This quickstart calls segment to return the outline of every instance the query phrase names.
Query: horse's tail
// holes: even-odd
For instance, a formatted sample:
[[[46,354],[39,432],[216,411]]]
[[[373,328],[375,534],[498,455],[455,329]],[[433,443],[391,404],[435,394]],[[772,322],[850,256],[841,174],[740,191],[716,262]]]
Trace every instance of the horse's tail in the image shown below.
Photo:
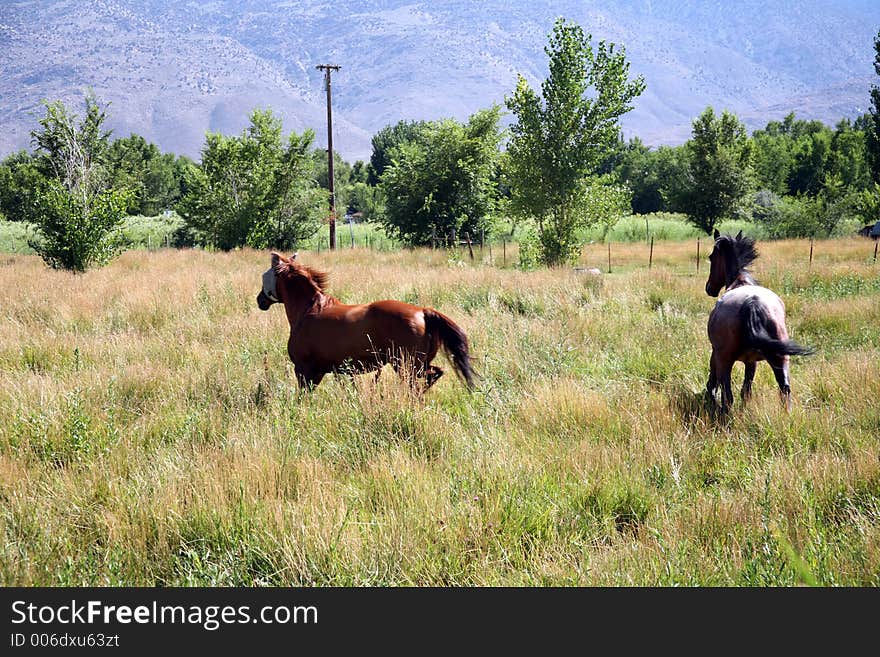
[[[770,321],[765,308],[758,298],[752,297],[744,302],[739,314],[743,322],[744,334],[744,340],[747,346],[761,352],[765,357],[791,355],[809,355],[814,353],[814,349],[799,344],[791,340],[781,340],[772,336],[767,328]]]
[[[458,325],[445,315],[431,308],[423,309],[426,331],[430,335],[437,334],[443,347],[453,364],[457,372],[464,380],[469,388],[473,388],[474,373],[470,363],[468,339],[465,333]]]

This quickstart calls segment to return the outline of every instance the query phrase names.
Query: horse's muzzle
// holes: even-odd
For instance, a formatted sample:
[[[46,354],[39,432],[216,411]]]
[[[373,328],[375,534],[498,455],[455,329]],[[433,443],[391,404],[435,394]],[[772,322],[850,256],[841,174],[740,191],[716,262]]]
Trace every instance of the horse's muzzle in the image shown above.
[[[710,286],[710,283],[707,281],[705,288],[705,290],[708,296],[713,297],[717,297],[720,291],[720,287],[717,289],[714,290],[714,292]]]
[[[261,290],[256,299],[259,309],[264,311],[268,310],[272,303],[272,302],[265,293]]]

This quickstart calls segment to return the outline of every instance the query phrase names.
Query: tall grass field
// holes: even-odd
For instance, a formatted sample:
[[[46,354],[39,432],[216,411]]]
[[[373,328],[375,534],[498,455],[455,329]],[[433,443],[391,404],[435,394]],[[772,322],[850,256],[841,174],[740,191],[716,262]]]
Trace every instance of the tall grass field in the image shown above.
[[[704,238],[697,272],[696,241],[656,241],[650,270],[646,243],[612,244],[610,274],[607,244],[586,246],[578,269],[518,271],[514,246],[481,251],[375,250],[299,251],[302,262],[330,271],[330,294],[350,303],[389,298],[435,307],[459,323],[469,336],[479,386],[470,394],[441,355],[437,361],[448,373],[421,398],[387,370],[380,378],[329,376],[311,393],[298,392],[286,349],[289,327],[280,306],[261,313],[255,302],[269,253],[246,250],[228,253],[166,249],[127,252],[109,266],[78,275],[50,270],[33,254],[0,255],[0,582],[4,585],[418,585],[698,585],[703,586],[880,585],[880,264],[873,261],[873,243],[859,238],[816,241],[811,265],[808,241],[760,242],[754,276],[784,299],[792,338],[816,349],[816,355],[792,361],[793,409],[785,413],[769,366],[759,364],[752,402],[718,418],[703,400],[710,353],[705,324],[715,301],[704,293],[709,245]],[[742,380],[742,365],[735,366],[734,386]]]

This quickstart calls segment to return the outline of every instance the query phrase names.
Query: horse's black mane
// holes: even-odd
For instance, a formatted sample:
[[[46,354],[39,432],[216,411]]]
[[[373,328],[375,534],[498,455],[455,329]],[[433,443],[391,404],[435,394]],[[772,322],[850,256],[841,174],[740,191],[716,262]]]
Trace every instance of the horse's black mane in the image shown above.
[[[723,235],[718,238],[718,242],[727,243],[733,252],[738,270],[744,271],[756,260],[759,255],[756,248],[754,239],[750,237],[744,236],[740,233],[736,237],[728,235]]]

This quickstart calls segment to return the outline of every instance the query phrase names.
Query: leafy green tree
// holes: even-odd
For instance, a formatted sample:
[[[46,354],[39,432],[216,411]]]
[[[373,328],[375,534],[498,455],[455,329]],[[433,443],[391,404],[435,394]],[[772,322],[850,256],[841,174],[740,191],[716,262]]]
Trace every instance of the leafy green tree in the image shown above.
[[[379,221],[383,215],[385,206],[384,199],[381,188],[369,185],[365,182],[358,181],[353,184],[350,190],[348,210],[351,213],[361,212],[363,221]]]
[[[369,165],[362,160],[356,160],[352,166],[350,180],[352,184],[360,182],[361,183],[367,183],[369,174]]]
[[[768,123],[768,129],[755,131],[752,136],[753,144],[753,162],[755,174],[755,180],[758,187],[769,190],[778,195],[785,195],[788,191],[788,180],[794,165],[794,142],[790,136],[773,129]]]
[[[314,133],[308,129],[301,136],[291,132],[286,144],[282,144],[282,124],[269,110],[255,110],[250,117],[250,126],[239,136],[229,137],[215,133],[207,133],[200,166],[188,166],[185,181],[186,191],[176,209],[186,222],[188,229],[206,243],[222,250],[248,245],[258,248],[290,248],[317,232],[325,212],[326,197],[315,180],[313,155],[311,149]]]
[[[619,184],[626,185],[631,191],[631,212],[638,214],[644,214],[669,210],[663,191],[673,185],[672,178],[680,175],[678,160],[675,156],[676,149],[669,147],[663,147],[653,150],[646,146],[637,137],[621,145],[611,161],[606,161],[607,170]]]
[[[619,131],[618,118],[632,108],[631,102],[644,91],[645,84],[641,76],[629,81],[629,67],[624,51],[602,41],[594,49],[589,36],[576,24],[559,19],[555,24],[545,51],[549,58],[549,76],[541,85],[541,95],[537,94],[521,75],[513,95],[506,98],[506,106],[516,117],[508,150],[506,177],[510,187],[510,209],[515,215],[536,222],[541,245],[543,263],[550,265],[562,264],[575,256],[580,246],[579,228],[593,223],[588,202],[595,188],[588,178],[596,173],[602,159],[612,147]]]
[[[474,238],[480,229],[485,227],[495,207],[497,192],[496,175],[501,135],[499,127],[500,107],[495,106],[472,115],[465,125],[450,119],[424,124],[417,138],[401,142],[388,153],[390,164],[383,172],[380,186],[385,198],[385,213],[380,219],[386,232],[406,243],[414,245],[430,243],[433,234],[439,239],[446,238],[454,228],[459,236],[468,231]]]
[[[838,176],[846,188],[860,190],[867,188],[871,180],[870,172],[867,159],[867,146],[864,132],[860,130],[848,119],[842,119],[835,127],[831,142],[831,148],[826,166],[828,175]]]
[[[822,130],[813,132],[800,136],[795,143],[792,168],[789,175],[788,184],[789,193],[794,195],[799,194],[817,195],[821,189],[827,172],[828,159],[830,155],[832,138],[831,131],[823,126]]]
[[[873,224],[880,219],[880,183],[873,183],[865,189],[857,192],[853,200],[853,209],[855,213],[859,218],[862,224]]]
[[[45,189],[48,182],[37,163],[36,159],[24,150],[11,154],[0,163],[0,214],[4,215],[7,220],[14,221],[33,222],[39,193]]]
[[[341,217],[346,211],[350,200],[352,181],[352,167],[338,152],[334,151],[334,189],[336,213]],[[317,183],[325,192],[325,200],[329,192],[329,175],[327,149],[313,149],[312,155],[314,162],[314,176]]]
[[[129,192],[110,187],[104,160],[110,132],[102,130],[106,112],[91,93],[86,98],[86,114],[80,122],[60,101],[46,104],[46,116],[39,121],[41,129],[31,132],[39,156],[53,176],[37,196],[35,218],[39,236],[29,243],[50,267],[82,272],[91,266],[108,262],[121,249],[123,242],[119,231],[129,199]]]
[[[127,189],[131,191],[131,202],[127,212],[131,214],[143,214],[139,211],[145,192],[145,176],[148,163],[159,156],[159,149],[153,144],[149,143],[141,136],[133,134],[128,137],[114,140],[109,145],[107,156],[108,172],[114,186],[121,189]]]
[[[866,132],[866,143],[871,175],[875,182],[880,183],[880,87],[873,84],[870,91],[871,105],[869,112],[870,120]],[[875,73],[880,77],[880,30],[874,40],[875,55],[873,64]]]
[[[751,145],[744,126],[734,115],[725,111],[718,118],[710,106],[693,123],[691,139],[686,143],[687,167],[683,186],[672,191],[675,207],[686,214],[690,222],[708,234],[722,218],[731,217],[742,208],[752,185],[751,158]]]
[[[372,152],[367,172],[367,183],[374,186],[379,184],[386,168],[391,164],[390,152],[405,142],[411,141],[417,137],[426,125],[425,121],[400,121],[396,124],[387,126],[374,135],[371,141],[372,145]]]
[[[682,197],[682,190],[686,190],[688,183],[689,154],[686,144],[674,147],[662,146],[652,153],[652,167],[656,172],[657,185],[663,200],[662,211],[683,213],[684,209],[677,204],[678,199]]]
[[[139,214],[149,216],[155,216],[164,210],[173,208],[182,193],[182,177],[184,169],[178,162],[179,158],[170,153],[162,154],[156,145],[148,142],[140,135],[133,134],[128,137],[114,140],[110,144],[107,157],[109,173],[114,187],[132,190],[131,204],[128,210],[129,214]]]

